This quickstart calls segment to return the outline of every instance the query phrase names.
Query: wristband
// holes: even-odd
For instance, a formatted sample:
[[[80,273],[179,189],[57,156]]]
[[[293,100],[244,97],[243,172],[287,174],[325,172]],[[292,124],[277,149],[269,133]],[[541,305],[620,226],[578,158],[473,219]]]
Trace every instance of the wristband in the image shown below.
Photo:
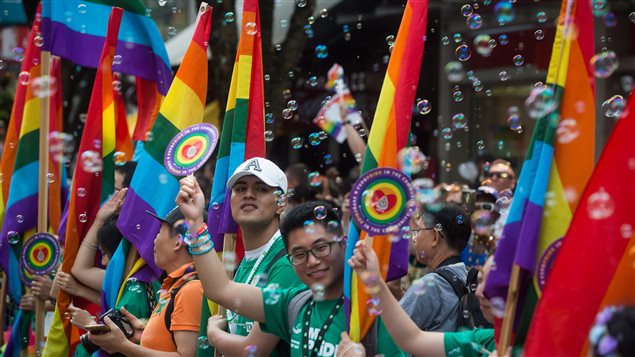
[[[208,239],[201,247],[193,248],[192,247],[188,247],[188,251],[189,251],[191,255],[202,255],[208,253],[213,250],[214,246],[214,242],[209,239],[208,237]],[[208,242],[210,246],[204,247]]]

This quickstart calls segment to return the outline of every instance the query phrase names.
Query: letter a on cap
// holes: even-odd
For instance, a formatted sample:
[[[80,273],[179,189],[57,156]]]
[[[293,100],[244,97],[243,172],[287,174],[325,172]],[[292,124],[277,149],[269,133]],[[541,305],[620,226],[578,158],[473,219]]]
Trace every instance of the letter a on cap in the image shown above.
[[[253,159],[245,166],[244,171],[249,171],[252,167],[254,171],[256,171],[261,172],[262,170],[257,159]]]

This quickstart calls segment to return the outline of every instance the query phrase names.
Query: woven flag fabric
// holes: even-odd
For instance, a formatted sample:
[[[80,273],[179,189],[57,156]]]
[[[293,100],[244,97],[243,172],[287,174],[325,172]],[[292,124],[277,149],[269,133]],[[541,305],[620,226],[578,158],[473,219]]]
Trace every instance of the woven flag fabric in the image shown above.
[[[117,44],[117,36],[123,13],[122,8],[112,8],[108,23],[108,29],[93,87],[85,125],[78,152],[78,162],[75,168],[67,218],[65,249],[61,270],[70,273],[81,242],[92,224],[100,206],[114,191],[114,156],[116,144],[116,116],[112,64]],[[45,346],[44,355],[71,355],[79,341],[79,331],[63,316],[72,301],[74,305],[95,312],[97,307],[82,299],[74,297],[60,289],[51,329]]]
[[[231,208],[229,202],[230,191],[226,183],[237,167],[247,159],[254,157],[265,157],[264,124],[264,105],[262,63],[262,50],[259,13],[257,0],[248,0],[244,2],[241,35],[232,75],[230,88],[218,151],[214,180],[211,195],[208,220],[211,234],[217,251],[222,251],[224,233],[239,233],[231,215]],[[242,240],[237,238],[236,263],[242,258]]]
[[[570,227],[562,243],[535,311],[523,353],[528,356],[556,355],[561,356],[581,356],[590,355],[588,340],[596,315],[607,306],[633,306],[635,302],[635,272],[633,265],[635,254],[635,239],[632,232],[635,222],[635,188],[633,184],[635,177],[635,145],[632,134],[635,130],[635,102],[631,96],[622,116],[617,122],[584,192],[579,201],[579,206],[572,219]]]
[[[60,92],[53,94],[53,90],[60,87],[59,81],[60,61],[56,59],[51,60],[51,74],[42,75],[40,61],[41,49],[34,44],[34,38],[40,33],[40,21],[36,18],[32,28],[29,45],[27,48],[16,92],[16,97],[7,134],[6,147],[8,151],[4,153],[1,165],[3,181],[3,198],[6,204],[6,210],[3,219],[0,246],[0,261],[3,270],[7,273],[9,282],[8,291],[13,300],[19,301],[22,294],[23,284],[19,277],[20,266],[19,261],[22,244],[36,229],[38,216],[39,150],[41,104],[43,97],[50,97],[49,132],[57,132],[61,130],[61,109]],[[50,226],[55,228],[59,225],[63,198],[66,193],[65,172],[60,162],[49,159],[49,193],[48,209]],[[51,89],[47,89],[47,83],[51,84]]]
[[[62,1],[44,0],[42,4],[42,29],[44,40],[43,49],[85,67],[96,68],[100,60],[100,54],[104,45],[108,20],[112,6],[121,6],[124,10],[115,53],[117,57],[113,64],[113,71],[120,72],[151,80],[157,84],[159,92],[165,95],[172,81],[172,75],[168,57],[163,40],[156,25],[140,0],[119,1],[115,0],[104,1],[94,0],[66,0]]]
[[[211,25],[211,7],[203,3],[197,22],[196,29],[182,63],[164,100],[151,132],[152,140],[148,140],[138,152],[138,164],[122,207],[117,225],[122,233],[135,247],[143,259],[155,272],[158,277],[162,273],[154,262],[153,245],[154,239],[160,228],[160,222],[144,212],[148,210],[163,218],[175,205],[175,198],[179,190],[179,178],[170,174],[164,166],[164,155],[169,142],[182,130],[194,124],[202,122],[207,89],[208,68],[207,57],[207,48]]]
[[[521,268],[520,291],[514,325],[515,339],[514,346],[522,347],[537,302],[547,280],[550,267],[556,257],[560,245],[594,165],[594,117],[595,109],[593,76],[588,66],[593,52],[593,31],[585,25],[594,21],[589,7],[574,0],[565,0],[562,4],[549,70],[545,87],[536,89],[528,99],[528,105],[533,100],[546,100],[545,111],[541,112],[521,172],[508,218],[494,258],[496,269],[492,271],[486,283],[486,294],[500,317],[506,302],[512,265],[516,264]],[[579,135],[574,138],[557,128],[566,120],[579,128]]]
[[[407,146],[414,99],[419,80],[422,61],[427,20],[428,1],[411,1],[407,3],[386,73],[372,125],[361,170],[362,174],[377,167],[397,168],[397,155],[399,150]],[[345,305],[349,318],[349,330],[352,340],[358,341],[365,336],[374,321],[374,317],[368,313],[367,302],[370,298],[356,274],[349,266],[345,265],[344,287]],[[403,276],[407,271],[407,240],[402,239],[393,244],[387,236],[374,236],[373,249],[377,253],[383,278],[390,280]],[[346,259],[352,256],[357,241],[365,239],[368,234],[351,223],[348,239]]]

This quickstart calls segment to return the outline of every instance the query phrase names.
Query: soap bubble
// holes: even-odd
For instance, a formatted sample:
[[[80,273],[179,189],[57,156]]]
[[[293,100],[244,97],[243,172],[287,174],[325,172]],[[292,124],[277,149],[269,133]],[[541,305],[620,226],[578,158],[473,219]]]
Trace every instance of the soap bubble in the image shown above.
[[[544,37],[544,31],[541,29],[539,29],[534,32],[534,38],[536,38],[536,40],[542,40]]]
[[[425,115],[429,114],[431,110],[431,106],[430,102],[426,99],[425,99],[418,101],[416,105],[417,111],[418,112],[423,115]]]
[[[324,59],[328,57],[328,49],[326,45],[321,44],[316,46],[314,51],[317,59]]]
[[[314,208],[314,215],[316,219],[321,220],[325,219],[327,215],[327,209],[323,206],[321,205]]]
[[[502,25],[509,23],[513,21],[515,16],[515,11],[511,2],[506,0],[502,0],[497,3],[494,7],[494,12],[496,17],[499,24]]]
[[[451,61],[446,64],[445,69],[445,73],[446,71],[448,81],[452,82],[453,83],[459,82],[464,79],[465,75],[465,73],[463,69],[463,65],[461,62],[455,61]]]
[[[580,134],[580,129],[578,124],[576,120],[572,118],[568,118],[560,121],[556,130],[556,134],[558,142],[562,144],[566,144],[571,142],[575,140]]]
[[[513,62],[515,66],[520,66],[524,63],[524,59],[522,55],[518,54],[513,57]]]
[[[466,116],[462,113],[458,113],[452,116],[452,126],[456,129],[462,129],[466,128],[468,123],[467,120]]]
[[[14,245],[18,243],[20,239],[20,235],[18,232],[14,231],[8,231],[7,234],[7,238],[8,242],[12,245]]]
[[[90,173],[94,173],[102,171],[103,165],[101,154],[99,152],[95,151],[88,150],[83,152],[80,156],[80,161],[82,169],[86,172]]]
[[[209,348],[210,348],[209,340],[208,340],[207,336],[200,336],[199,338],[198,336],[197,342],[198,348],[205,350]]]
[[[295,137],[291,139],[291,144],[294,150],[295,148],[296,150],[302,148],[303,143],[303,139],[300,137]]]
[[[473,10],[471,5],[470,4],[466,4],[461,7],[461,12],[464,17],[468,17],[473,14]]]
[[[258,25],[254,22],[247,22],[244,27],[245,27],[245,33],[250,36],[256,35],[258,31],[257,26]]]
[[[458,60],[463,62],[468,60],[471,56],[471,51],[467,45],[461,45],[456,48],[455,53],[456,56]]]
[[[590,195],[587,200],[587,211],[590,218],[594,220],[600,220],[605,219],[609,217],[614,213],[615,207],[615,203],[613,199],[609,193],[602,187],[600,187],[599,190]]]
[[[471,30],[475,30],[480,28],[482,25],[482,18],[480,14],[475,13],[466,18],[466,23]]]
[[[224,21],[227,23],[233,23],[235,20],[235,16],[233,12],[229,11],[224,14]]]
[[[619,61],[615,51],[604,51],[593,56],[590,61],[591,66],[593,69],[594,75],[598,78],[608,78],[617,69],[619,65]]]
[[[326,290],[324,285],[319,283],[316,283],[310,286],[313,298],[313,300],[318,301],[323,301],[325,298]]]
[[[402,149],[398,152],[398,167],[403,171],[407,173],[414,174],[426,169],[428,165],[428,160],[424,153],[420,151],[419,147],[415,146],[410,147],[406,147]]]
[[[541,86],[539,87],[534,87],[531,91],[529,97],[525,101],[525,106],[528,113],[531,118],[536,119],[543,117],[552,112],[556,109],[557,105],[554,99],[554,92],[552,88],[548,86]]]
[[[491,46],[491,42],[492,40],[490,36],[486,34],[480,34],[474,38],[473,42],[476,52],[480,55],[484,57],[488,57],[492,54],[493,48],[496,46]],[[494,42],[495,45],[495,39]]]
[[[626,105],[624,98],[620,95],[615,95],[603,102],[602,106],[602,110],[605,116],[611,118],[619,118],[621,115]]]

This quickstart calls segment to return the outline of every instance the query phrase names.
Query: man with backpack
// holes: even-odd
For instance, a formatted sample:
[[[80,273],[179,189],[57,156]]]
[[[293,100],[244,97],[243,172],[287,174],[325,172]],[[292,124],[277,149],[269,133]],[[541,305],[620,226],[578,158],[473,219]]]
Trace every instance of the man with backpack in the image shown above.
[[[154,258],[156,265],[167,273],[167,277],[163,281],[159,300],[149,320],[145,325],[133,315],[123,309],[121,311],[128,319],[137,333],[129,341],[121,329],[107,317],[102,321],[111,328],[109,333],[96,333],[90,332],[89,337],[91,342],[110,354],[117,353],[132,357],[139,356],[160,355],[161,352],[177,352],[181,356],[196,356],[203,295],[203,290],[192,260],[192,250],[184,243],[182,235],[177,231],[178,224],[184,220],[183,213],[176,207],[163,218],[158,217],[150,213],[162,222],[161,228],[154,242]]]
[[[206,296],[233,311],[239,310],[242,315],[260,322],[262,330],[273,334],[288,342],[291,356],[334,356],[343,331],[347,330],[347,322],[343,304],[343,275],[346,239],[342,237],[342,231],[339,219],[328,203],[321,201],[315,201],[298,205],[284,215],[280,228],[288,259],[301,281],[312,289],[305,287],[281,289],[275,286],[260,288],[247,284],[232,282],[222,274],[224,269],[214,249],[214,245],[209,236],[199,234],[191,242],[196,252],[195,259]],[[184,213],[191,231],[198,231],[204,226],[202,221],[204,197],[197,183],[183,179],[176,203]],[[380,320],[369,334],[369,345],[374,346],[371,353],[389,356],[401,355],[401,351],[396,347]]]
[[[428,331],[447,332],[474,328],[471,308],[479,309],[468,302],[470,295],[474,296],[474,292],[469,289],[471,285],[476,286],[476,271],[471,273],[470,277],[473,281],[468,282],[468,273],[464,264],[460,259],[460,254],[467,244],[471,232],[470,217],[453,204],[433,204],[425,206],[415,217],[412,235],[417,260],[427,266],[430,272],[414,282],[400,301],[401,306],[420,329]]]

